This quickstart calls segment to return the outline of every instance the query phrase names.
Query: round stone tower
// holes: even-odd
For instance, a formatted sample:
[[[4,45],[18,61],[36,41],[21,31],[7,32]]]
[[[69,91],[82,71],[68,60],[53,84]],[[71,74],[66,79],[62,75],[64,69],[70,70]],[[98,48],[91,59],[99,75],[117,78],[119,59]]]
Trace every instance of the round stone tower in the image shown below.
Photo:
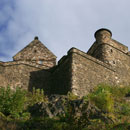
[[[112,65],[115,65],[115,60],[113,54],[113,43],[111,41],[112,34],[110,30],[102,28],[102,29],[97,30],[94,35],[96,39],[96,43],[95,41],[96,46],[94,50],[93,56],[102,61],[106,63],[108,63]]]
[[[97,30],[94,35],[95,35],[95,36],[97,43],[101,44],[102,43],[109,43],[110,40],[112,36],[112,34],[110,30],[103,28],[98,30]]]
[[[95,42],[90,49],[89,48],[88,54],[106,63],[113,65],[117,64],[116,63],[115,59],[113,46],[115,46],[115,44],[116,43],[112,42],[111,36],[112,38],[112,34],[110,30],[103,28],[98,30],[97,30],[94,35],[96,40]]]
[[[120,56],[128,53],[128,47],[127,47],[124,45],[113,39],[112,38],[112,32],[110,30],[103,28],[98,30],[97,30],[94,35],[96,40],[92,46],[87,53],[88,54],[100,60],[113,66],[114,66],[120,65],[120,61],[124,58],[120,58],[122,57]]]

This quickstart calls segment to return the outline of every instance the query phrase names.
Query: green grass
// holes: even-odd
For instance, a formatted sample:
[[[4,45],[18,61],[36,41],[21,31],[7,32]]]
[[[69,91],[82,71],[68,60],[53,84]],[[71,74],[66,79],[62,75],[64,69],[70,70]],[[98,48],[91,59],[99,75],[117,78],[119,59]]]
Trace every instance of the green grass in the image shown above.
[[[90,109],[91,116],[90,116],[83,114],[83,115],[79,117],[75,116],[70,104],[68,104],[68,107],[65,115],[62,115],[51,119],[46,117],[35,117],[31,116],[31,113],[29,113],[28,108],[36,103],[41,102],[47,102],[47,98],[44,94],[43,90],[36,90],[34,89],[32,93],[26,91],[26,92],[20,89],[16,89],[16,91],[12,91],[9,87],[7,89],[3,88],[0,88],[0,130],[54,130],[99,130],[97,129],[106,130],[129,130],[130,128],[130,103],[125,100],[127,96],[130,92],[130,87],[128,86],[112,86],[104,84],[100,84],[89,94],[82,98],[86,101],[83,107],[84,111],[85,109],[87,110],[89,106],[92,106],[96,110],[100,110],[100,111],[99,115],[94,115],[95,113]],[[67,98],[68,96],[68,100],[74,100],[78,99],[78,97],[70,93],[68,93]]]

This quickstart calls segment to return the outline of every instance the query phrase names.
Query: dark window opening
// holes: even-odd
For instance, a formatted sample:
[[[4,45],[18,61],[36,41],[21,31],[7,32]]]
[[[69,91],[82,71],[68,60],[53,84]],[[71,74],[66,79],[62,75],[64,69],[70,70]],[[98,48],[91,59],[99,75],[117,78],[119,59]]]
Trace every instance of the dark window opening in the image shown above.
[[[113,61],[113,64],[115,64],[115,61]]]

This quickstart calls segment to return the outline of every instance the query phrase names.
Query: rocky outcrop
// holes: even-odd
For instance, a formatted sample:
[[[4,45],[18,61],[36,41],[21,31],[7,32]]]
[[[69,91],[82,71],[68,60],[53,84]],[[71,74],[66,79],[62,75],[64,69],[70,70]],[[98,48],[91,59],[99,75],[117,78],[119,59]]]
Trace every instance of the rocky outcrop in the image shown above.
[[[52,96],[48,97],[48,102],[44,102],[38,103],[31,107],[29,109],[30,112],[32,117],[50,117],[48,118],[62,117],[71,116],[71,118],[80,118],[84,117],[88,119],[94,119],[99,118],[107,122],[112,122],[114,121],[110,119],[106,116],[105,115],[106,112],[103,111],[98,108],[93,104],[89,102],[82,98],[83,99],[79,99],[71,100],[66,96],[56,95],[50,95]]]

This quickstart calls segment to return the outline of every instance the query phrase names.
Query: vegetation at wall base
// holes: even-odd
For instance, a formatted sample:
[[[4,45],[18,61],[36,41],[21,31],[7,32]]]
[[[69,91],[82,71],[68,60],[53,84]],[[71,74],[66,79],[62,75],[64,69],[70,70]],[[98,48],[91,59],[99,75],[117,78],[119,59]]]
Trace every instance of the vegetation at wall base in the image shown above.
[[[15,91],[10,88],[11,87],[5,87],[7,88],[1,87],[0,90],[0,130],[100,130],[98,129],[105,130],[129,130],[130,128],[130,87],[128,86],[112,86],[104,84],[100,84],[89,94],[80,99],[76,96],[69,92],[66,98],[68,100],[64,100],[64,104],[67,101],[67,107],[65,110],[65,114],[56,116],[51,118],[43,116],[36,116],[31,113],[30,108],[34,108],[35,104],[47,103],[49,102],[48,97],[44,96],[44,91],[39,89],[33,89],[33,92],[28,92],[19,88],[18,87]],[[76,102],[80,100],[85,102],[81,103],[82,107],[78,109],[80,109],[81,110],[80,115],[78,112],[74,112],[74,107],[76,107],[72,105],[72,102]]]

